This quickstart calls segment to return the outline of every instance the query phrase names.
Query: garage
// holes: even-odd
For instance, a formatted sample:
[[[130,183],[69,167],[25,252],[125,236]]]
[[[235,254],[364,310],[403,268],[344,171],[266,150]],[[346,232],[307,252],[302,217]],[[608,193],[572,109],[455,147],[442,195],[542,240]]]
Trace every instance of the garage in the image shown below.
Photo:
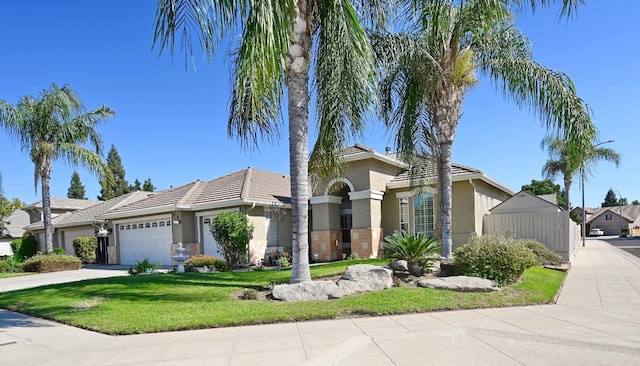
[[[157,263],[164,266],[171,266],[171,252],[172,236],[171,219],[169,215],[165,217],[147,218],[143,220],[118,223],[118,236],[120,248],[120,262],[124,265],[135,265],[137,261],[147,258],[153,263]]]

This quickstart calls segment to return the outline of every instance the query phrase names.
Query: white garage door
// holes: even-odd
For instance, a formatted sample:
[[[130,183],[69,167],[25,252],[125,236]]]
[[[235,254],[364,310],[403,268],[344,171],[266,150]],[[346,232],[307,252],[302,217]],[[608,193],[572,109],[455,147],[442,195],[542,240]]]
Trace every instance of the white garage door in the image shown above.
[[[167,266],[171,266],[171,248],[172,240],[171,221],[170,217],[147,220],[143,220],[135,222],[119,223],[119,236],[121,264],[126,265],[135,265],[137,261],[147,258],[152,262]]]
[[[209,225],[211,218],[205,217],[202,222],[204,250],[204,254],[218,257],[224,259],[224,257],[219,250],[217,243],[211,234]]]

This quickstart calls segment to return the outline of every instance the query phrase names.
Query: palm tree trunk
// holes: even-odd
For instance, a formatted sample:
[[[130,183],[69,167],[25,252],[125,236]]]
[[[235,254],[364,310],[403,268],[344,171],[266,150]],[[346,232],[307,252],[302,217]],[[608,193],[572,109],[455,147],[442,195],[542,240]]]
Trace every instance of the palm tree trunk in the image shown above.
[[[572,182],[572,178],[569,176],[565,176],[564,179],[564,191],[565,199],[564,210],[569,211],[571,206],[570,205],[570,189]]]
[[[41,172],[42,205],[43,207],[43,218],[45,237],[45,250],[48,254],[53,252],[53,242],[51,222],[50,188],[50,184],[51,162],[45,162]]]
[[[440,206],[442,211],[440,216],[441,220],[442,238],[442,256],[448,258],[452,258],[452,223],[451,219],[452,203],[452,181],[451,158],[452,145],[449,141],[440,143],[440,152],[438,168],[439,169],[438,180],[440,185],[439,190],[441,194],[441,202]]]
[[[288,53],[288,67],[286,81],[288,96],[289,136],[292,213],[292,272],[291,283],[297,283],[311,280],[308,253],[309,248],[308,239],[308,114],[309,96],[308,92],[311,38],[310,14],[306,12],[306,1],[297,1],[295,34]]]

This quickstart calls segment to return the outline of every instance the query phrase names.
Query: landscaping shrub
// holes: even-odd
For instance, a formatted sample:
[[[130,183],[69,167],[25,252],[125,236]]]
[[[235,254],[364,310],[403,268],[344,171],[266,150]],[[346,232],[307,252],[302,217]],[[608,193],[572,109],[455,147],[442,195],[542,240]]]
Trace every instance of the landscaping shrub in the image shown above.
[[[65,249],[61,248],[53,248],[53,254],[62,255],[66,254],[66,253]]]
[[[532,250],[528,248],[522,243],[513,238],[499,234],[492,234],[494,235],[474,236],[464,245],[454,251],[455,264],[457,272],[464,275],[483,277],[491,280],[495,282],[499,285],[504,285],[516,282],[526,269],[537,264],[536,257]]]
[[[82,263],[94,263],[96,259],[97,239],[96,237],[78,237],[73,240],[73,245],[74,251],[76,256],[81,259]]]
[[[555,265],[560,264],[563,260],[562,256],[549,250],[545,245],[537,241],[527,239],[518,240],[522,243],[528,248],[533,251],[537,259],[539,265]]]
[[[245,288],[240,296],[240,299],[247,300],[257,300],[258,296],[258,292],[254,289]]]
[[[142,273],[147,273],[152,272],[157,269],[159,265],[156,263],[152,263],[148,258],[144,258],[142,261],[138,260],[136,261],[136,265],[132,267],[129,268],[129,274],[134,275]]]
[[[227,263],[223,259],[213,256],[200,254],[191,257],[184,262],[185,266],[190,268],[197,267],[202,267],[206,266],[208,268],[215,268],[216,271],[225,271],[227,268]]]
[[[28,235],[21,238],[15,239],[9,243],[16,259],[21,262],[35,255],[37,251],[38,244],[34,236]]]
[[[20,263],[15,256],[8,256],[8,257],[1,259],[0,260],[0,273],[12,273],[21,272],[22,270]]]
[[[228,265],[232,269],[236,267],[245,256],[247,252],[249,242],[255,226],[248,220],[248,216],[241,212],[228,212],[224,211],[214,217],[209,225],[211,233],[216,242]]]
[[[53,272],[69,270],[76,270],[82,268],[82,263],[80,259],[76,257],[68,255],[46,254],[38,254],[28,259],[21,264],[23,272]]]
[[[404,231],[395,231],[391,236],[386,236],[383,246],[385,257],[394,259],[407,261],[407,265],[410,273],[415,276],[422,276],[427,268],[431,266],[435,260],[439,258],[441,247],[435,238],[428,238],[423,234],[419,233],[415,234],[410,234]]]

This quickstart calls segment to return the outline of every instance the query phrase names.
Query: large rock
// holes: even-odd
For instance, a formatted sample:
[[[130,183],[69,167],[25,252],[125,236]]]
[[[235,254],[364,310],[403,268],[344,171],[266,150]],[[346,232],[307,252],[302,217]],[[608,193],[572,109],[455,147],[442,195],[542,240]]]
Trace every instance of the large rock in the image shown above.
[[[407,272],[409,271],[408,266],[408,264],[406,260],[393,260],[389,262],[389,267],[395,272]]]
[[[343,291],[344,295],[352,295],[358,293],[374,291],[390,288],[393,286],[393,273],[390,269],[378,266],[362,264],[358,265],[349,266],[338,281],[337,286]]]
[[[491,280],[476,277],[462,276],[450,276],[452,277],[423,278],[417,281],[417,286],[422,287],[448,290],[466,292],[483,292],[498,291],[501,289],[495,286]]]
[[[344,295],[343,291],[332,281],[308,281],[295,284],[284,284],[274,286],[272,295],[275,299],[285,301],[301,301],[320,300],[335,299],[343,297]]]

